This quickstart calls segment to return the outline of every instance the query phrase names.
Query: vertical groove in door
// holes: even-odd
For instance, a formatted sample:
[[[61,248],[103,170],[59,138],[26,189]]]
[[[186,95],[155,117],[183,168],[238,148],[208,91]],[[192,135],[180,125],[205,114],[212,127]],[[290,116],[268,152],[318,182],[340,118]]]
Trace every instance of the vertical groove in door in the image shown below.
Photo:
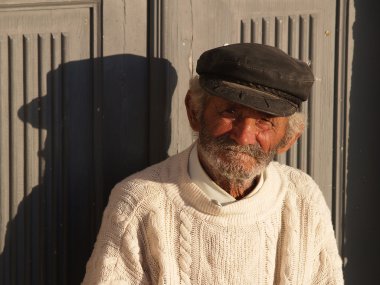
[[[36,199],[35,190],[39,183],[39,130],[39,119],[36,109],[38,110],[38,39],[36,35],[24,35],[24,62],[25,66],[24,70],[25,94],[23,113],[25,128],[25,144],[26,152],[25,156],[26,162],[25,166],[26,176],[26,195],[25,199],[32,201],[31,203],[25,203],[25,209],[28,219],[26,223],[27,232],[26,230],[27,251],[25,280],[30,280],[31,285],[40,281],[38,277],[38,272],[40,256],[39,246],[40,230],[39,199]]]
[[[308,25],[309,25],[308,16],[300,15],[299,18],[299,39],[298,37],[299,53],[298,58],[303,61],[308,61],[308,46],[309,42]],[[298,148],[298,168],[306,172],[309,170],[307,168],[308,164],[308,156],[307,158],[308,151],[309,131],[308,133],[309,128],[308,128],[299,139]],[[301,107],[301,111],[306,115],[308,125],[311,126],[311,122],[309,120],[309,108],[308,103],[303,102]]]
[[[33,196],[36,196],[33,205],[38,208],[35,209],[37,218],[37,225],[36,232],[38,232],[37,248],[36,255],[36,259],[39,261],[38,266],[38,275],[36,278],[42,283],[46,282],[44,276],[45,260],[45,249],[44,244],[45,240],[44,235],[44,226],[45,224],[43,219],[44,215],[45,200],[43,195],[44,191],[44,176],[45,160],[41,157],[41,153],[44,148],[44,142],[45,132],[42,127],[42,123],[43,117],[41,109],[42,107],[43,88],[44,75],[42,67],[42,60],[44,51],[43,44],[43,40],[41,35],[37,35],[37,83],[38,89],[36,105],[38,111],[36,115],[38,122],[36,125],[38,132],[38,183],[39,191]]]
[[[287,32],[288,32],[286,28],[287,24],[288,23],[284,21],[284,17],[282,16],[277,16],[273,18],[274,25],[273,30],[274,28],[274,46],[286,52],[287,42],[288,38],[287,36]],[[281,163],[287,163],[286,159],[286,155],[285,153],[283,154],[277,154],[275,159]]]
[[[262,43],[262,30],[263,22],[261,18],[255,18],[251,20],[253,21],[252,22],[251,27],[253,30],[252,35],[253,33],[253,41],[251,42],[258,43]]]
[[[67,183],[68,179],[67,167],[68,163],[67,163],[66,159],[62,159],[62,185],[61,190],[58,194],[59,203],[60,223],[60,236],[61,240],[59,250],[60,248],[60,268],[61,272],[59,276],[59,280],[61,280],[62,284],[67,284],[68,277],[66,273],[68,268],[67,264],[68,256],[68,226],[69,222],[68,213],[69,204],[68,187]],[[61,35],[61,63],[62,63],[60,72],[61,78],[61,95],[62,95],[60,111],[62,115],[62,136],[61,138],[62,150],[61,154],[63,158],[68,157],[68,153],[67,149],[68,141],[67,128],[65,128],[65,121],[66,107],[65,98],[67,97],[66,92],[65,86],[67,86],[64,75],[64,66],[68,63],[69,59],[69,36],[63,32]]]
[[[25,162],[24,166],[25,172],[24,178],[25,184],[25,195],[24,199],[32,192],[33,182],[33,172],[35,168],[31,167],[33,150],[33,141],[31,137],[34,131],[29,129],[28,123],[24,120],[24,152]],[[23,46],[23,95],[24,107],[29,101],[31,94],[31,68],[31,64],[30,59],[33,58],[33,54],[31,57],[30,37],[24,35],[22,38]],[[30,234],[32,233],[30,225],[32,216],[29,210],[29,208],[25,207],[25,253],[24,259],[25,265],[26,270],[24,271],[25,277],[24,275],[25,281],[29,280],[31,272],[31,266],[29,266],[28,262],[31,258],[31,243],[30,243],[32,235]],[[28,112],[27,108],[22,108],[18,111],[19,113],[19,117],[28,118]]]
[[[250,42],[253,43],[255,42],[256,36],[256,30],[255,26],[256,24],[254,20],[252,18],[249,22],[250,24]]]
[[[297,37],[299,33],[298,17],[294,16],[289,16],[288,19],[288,26],[287,33],[288,31],[287,40],[288,38],[287,52],[290,56],[294,57],[298,57],[298,50]],[[297,140],[297,142],[286,154],[286,163],[291,166],[297,167],[298,165],[298,146],[299,142]]]
[[[246,42],[246,30],[245,26],[247,24],[243,22],[245,21],[240,21],[240,42],[242,43]]]
[[[6,235],[7,229],[7,224],[10,218],[10,154],[10,136],[9,129],[10,125],[9,116],[10,107],[9,98],[9,58],[8,37],[4,36],[0,36],[0,62],[2,63],[0,66],[0,162],[1,160],[0,167],[0,252],[3,252],[3,257],[0,264],[0,283],[5,284],[9,284],[10,276],[10,260],[9,251],[4,249],[7,239]]]
[[[307,134],[307,138],[306,157],[307,157],[306,168],[307,173],[313,175],[312,170],[311,164],[313,157],[312,147],[313,141],[313,132],[312,128],[314,128],[313,111],[313,96],[311,96],[307,102],[307,116],[309,128],[308,126],[307,131],[305,134]],[[310,51],[311,49],[310,44],[311,34],[310,36],[311,26],[311,18],[309,14],[304,16],[300,16],[304,24],[304,28],[303,32],[304,32],[303,38],[304,46],[304,51],[303,55],[302,60],[310,63]]]
[[[268,18],[262,18],[262,29],[261,33],[262,37],[262,43],[268,45],[270,45],[270,37],[271,33],[270,28],[270,22]]]
[[[62,119],[61,108],[62,104],[61,83],[59,67],[61,63],[61,39],[60,34],[50,34],[51,48],[51,70],[48,76],[50,85],[50,91],[48,95],[51,99],[51,105],[50,107],[52,111],[51,118],[51,130],[49,133],[51,144],[51,156],[49,160],[52,168],[52,188],[49,196],[48,203],[51,215],[50,218],[51,229],[57,229],[51,235],[51,248],[48,249],[51,251],[51,261],[48,261],[52,269],[52,276],[54,283],[58,283],[58,262],[59,250],[57,233],[60,233],[58,214],[59,204],[58,196],[61,191],[62,183],[62,169],[61,165],[63,160],[61,153],[62,145],[61,146]]]
[[[25,232],[24,226],[25,224],[25,213],[23,207],[18,207],[24,197],[25,186],[24,181],[24,164],[25,160],[24,145],[24,123],[18,117],[18,108],[24,104],[23,57],[23,43],[22,36],[8,36],[9,44],[9,81],[10,91],[9,95],[10,109],[9,113],[10,129],[10,190],[10,210],[11,212],[10,219],[14,219],[18,216],[16,223],[13,223],[14,230],[11,237],[12,242],[11,253],[11,272],[12,280],[23,283],[23,274],[18,274],[18,272],[24,272]]]
[[[287,37],[285,29],[285,24],[284,20],[282,16],[278,16],[276,17],[275,18],[275,25],[274,23],[275,31],[275,37],[274,46],[286,52],[286,49],[285,49]]]
[[[52,230],[51,217],[50,193],[52,189],[52,167],[47,163],[52,156],[52,149],[50,137],[52,128],[51,123],[51,115],[52,111],[51,96],[47,96],[51,86],[49,78],[47,75],[51,68],[51,47],[50,34],[41,34],[39,38],[40,40],[40,98],[40,118],[41,122],[40,129],[40,162],[42,166],[41,169],[40,195],[41,203],[41,247],[42,251],[41,256],[42,261],[41,265],[45,274],[43,275],[44,282],[53,283],[51,268],[51,257],[52,253],[51,251],[53,240],[49,237]]]
[[[313,166],[313,162],[317,159],[315,155],[313,144],[315,144],[317,138],[312,134],[316,133],[314,131],[315,128],[321,128],[325,126],[318,125],[315,121],[314,116],[315,110],[319,107],[315,105],[315,98],[312,93],[309,98],[308,103],[308,108],[309,112],[308,117],[310,125],[308,129],[308,151],[307,155],[308,157],[308,161],[307,170],[310,175],[314,176]],[[314,46],[315,26],[315,19],[313,15],[309,15],[308,20],[309,20],[308,39],[308,57],[307,62],[309,63],[312,70],[314,74],[316,74],[315,65],[314,51],[313,46]],[[313,90],[317,87],[315,82]]]

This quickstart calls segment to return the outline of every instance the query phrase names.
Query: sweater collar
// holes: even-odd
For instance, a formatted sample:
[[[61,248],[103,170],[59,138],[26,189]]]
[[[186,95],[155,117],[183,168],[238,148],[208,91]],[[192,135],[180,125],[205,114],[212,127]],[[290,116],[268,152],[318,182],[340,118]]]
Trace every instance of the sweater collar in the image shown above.
[[[240,200],[222,207],[210,201],[209,197],[193,182],[188,173],[188,164],[192,146],[181,153],[170,158],[166,162],[166,171],[161,172],[160,176],[162,180],[166,185],[167,193],[174,203],[182,209],[202,217],[202,219],[224,222],[228,221],[239,224],[263,218],[281,206],[285,192],[284,181],[285,177],[279,172],[278,162],[271,162],[264,172],[265,180],[260,190],[254,195],[248,198]]]

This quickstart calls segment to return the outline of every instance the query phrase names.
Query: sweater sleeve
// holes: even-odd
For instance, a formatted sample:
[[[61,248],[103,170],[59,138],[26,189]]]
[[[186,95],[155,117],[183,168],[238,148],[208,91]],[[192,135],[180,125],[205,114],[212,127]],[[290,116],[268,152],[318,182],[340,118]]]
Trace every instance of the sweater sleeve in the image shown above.
[[[136,214],[138,207],[138,203],[135,203],[133,197],[129,197],[124,194],[128,192],[124,186],[118,185],[113,190],[110,196],[109,202],[103,214],[103,219],[91,257],[87,263],[85,276],[82,284],[149,284],[149,277],[143,269],[141,262],[141,258],[138,234],[138,224]]]
[[[320,200],[319,222],[316,231],[316,247],[313,270],[312,283],[314,285],[340,285],[344,284],[342,266],[342,261],[338,251],[337,245],[331,220],[331,213],[322,196]]]

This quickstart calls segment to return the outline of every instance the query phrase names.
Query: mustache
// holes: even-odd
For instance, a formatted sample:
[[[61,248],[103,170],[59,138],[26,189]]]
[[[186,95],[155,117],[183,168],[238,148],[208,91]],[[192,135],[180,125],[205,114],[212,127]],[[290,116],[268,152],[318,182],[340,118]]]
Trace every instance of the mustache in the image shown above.
[[[240,145],[236,143],[233,139],[226,135],[217,138],[213,138],[214,142],[218,145],[218,149],[221,150],[236,152],[246,154],[251,156],[255,158],[259,158],[260,157],[265,156],[265,153],[259,144],[257,143],[253,145]]]

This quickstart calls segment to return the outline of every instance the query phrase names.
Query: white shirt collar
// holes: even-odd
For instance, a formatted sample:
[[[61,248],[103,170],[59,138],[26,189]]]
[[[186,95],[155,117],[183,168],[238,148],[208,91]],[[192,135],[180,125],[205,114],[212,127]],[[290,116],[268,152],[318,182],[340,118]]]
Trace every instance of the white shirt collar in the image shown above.
[[[200,163],[198,156],[197,149],[197,143],[195,143],[191,151],[189,160],[188,165],[188,169],[189,175],[193,182],[213,201],[217,204],[222,205],[226,205],[231,203],[236,202],[236,199],[216,184],[207,174],[204,170]],[[252,196],[256,194],[264,183],[264,176],[262,173],[256,186],[244,199]]]

